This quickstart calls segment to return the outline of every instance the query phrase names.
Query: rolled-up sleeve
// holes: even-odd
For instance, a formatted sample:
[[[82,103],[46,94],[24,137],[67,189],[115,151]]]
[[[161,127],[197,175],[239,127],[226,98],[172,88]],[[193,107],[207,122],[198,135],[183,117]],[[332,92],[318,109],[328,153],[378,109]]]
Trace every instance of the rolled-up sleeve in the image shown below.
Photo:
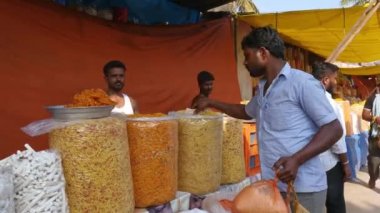
[[[327,99],[325,95],[325,91],[323,85],[318,81],[313,79],[309,79],[302,82],[300,90],[301,90],[300,95],[300,102],[303,109],[306,113],[313,121],[319,128],[337,119],[337,117],[333,109]]]

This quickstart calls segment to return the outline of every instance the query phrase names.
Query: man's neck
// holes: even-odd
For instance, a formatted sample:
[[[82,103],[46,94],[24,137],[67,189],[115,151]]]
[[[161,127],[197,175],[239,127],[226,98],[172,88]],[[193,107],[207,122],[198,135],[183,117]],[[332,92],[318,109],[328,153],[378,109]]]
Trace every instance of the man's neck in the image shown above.
[[[109,96],[115,95],[119,96],[123,96],[123,95],[122,91],[115,91],[111,89],[107,89],[109,90],[107,92]]]
[[[202,96],[208,98],[209,95],[201,92],[200,91],[199,96]]]
[[[267,68],[265,75],[266,81],[267,79],[267,83],[269,86],[278,75],[286,64],[286,61],[279,59],[278,59]]]

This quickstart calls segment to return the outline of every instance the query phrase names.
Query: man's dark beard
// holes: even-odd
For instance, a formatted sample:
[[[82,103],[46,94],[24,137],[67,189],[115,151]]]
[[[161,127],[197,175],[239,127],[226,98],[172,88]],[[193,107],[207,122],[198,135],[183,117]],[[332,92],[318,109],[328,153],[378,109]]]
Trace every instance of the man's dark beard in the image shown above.
[[[256,69],[251,71],[250,69],[249,72],[250,76],[255,78],[262,77],[264,75],[265,71],[264,69]],[[248,71],[248,67],[246,67],[247,69]]]
[[[331,94],[335,93],[334,92],[334,88],[330,87],[325,89],[327,90],[326,91],[330,93]]]
[[[112,85],[111,89],[117,92],[119,92],[124,88],[124,84],[121,82],[117,82],[113,85]],[[116,84],[120,84],[120,88],[119,86],[116,86]]]

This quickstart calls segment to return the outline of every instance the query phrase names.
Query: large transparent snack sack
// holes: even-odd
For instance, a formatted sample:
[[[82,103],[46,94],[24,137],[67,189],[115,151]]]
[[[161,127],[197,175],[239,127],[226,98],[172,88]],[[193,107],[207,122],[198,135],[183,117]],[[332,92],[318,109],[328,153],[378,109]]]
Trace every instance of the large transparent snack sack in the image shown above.
[[[104,118],[83,120],[64,127],[52,130],[49,134],[49,139],[50,147],[57,150],[61,154],[63,167],[67,185],[67,193],[69,201],[70,212],[75,213],[92,212],[96,213],[109,212],[119,212],[132,213],[134,210],[133,186],[127,138],[127,134],[125,121],[117,118],[109,117]]]
[[[149,115],[140,115],[128,116],[127,121],[128,138],[129,142],[134,189],[136,207],[142,208],[164,204],[174,199],[177,191],[178,169],[178,123],[176,119],[162,114],[153,114]]]
[[[245,168],[244,153],[243,130],[243,123],[241,120],[232,118],[232,117],[225,116],[223,120],[223,135],[222,158],[222,184],[232,184],[237,183],[241,181],[245,178]]]
[[[220,187],[222,170],[222,153],[223,131],[223,117],[221,114],[208,112],[206,113],[195,115],[191,113],[183,112],[170,113],[177,117],[179,122],[179,152],[178,189],[181,191],[189,192],[196,195],[204,195],[215,191]]]

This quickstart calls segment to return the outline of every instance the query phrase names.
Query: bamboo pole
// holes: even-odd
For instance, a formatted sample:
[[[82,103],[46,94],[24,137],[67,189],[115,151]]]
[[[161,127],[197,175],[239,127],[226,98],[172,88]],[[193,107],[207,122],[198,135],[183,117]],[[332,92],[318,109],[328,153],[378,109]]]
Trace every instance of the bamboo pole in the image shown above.
[[[336,61],[339,56],[351,42],[366,24],[370,18],[374,15],[379,8],[380,4],[379,0],[373,0],[375,1],[371,1],[370,5],[368,7],[355,24],[350,30],[350,31],[339,44],[333,51],[330,55],[326,60],[326,62],[328,62],[332,63]]]

